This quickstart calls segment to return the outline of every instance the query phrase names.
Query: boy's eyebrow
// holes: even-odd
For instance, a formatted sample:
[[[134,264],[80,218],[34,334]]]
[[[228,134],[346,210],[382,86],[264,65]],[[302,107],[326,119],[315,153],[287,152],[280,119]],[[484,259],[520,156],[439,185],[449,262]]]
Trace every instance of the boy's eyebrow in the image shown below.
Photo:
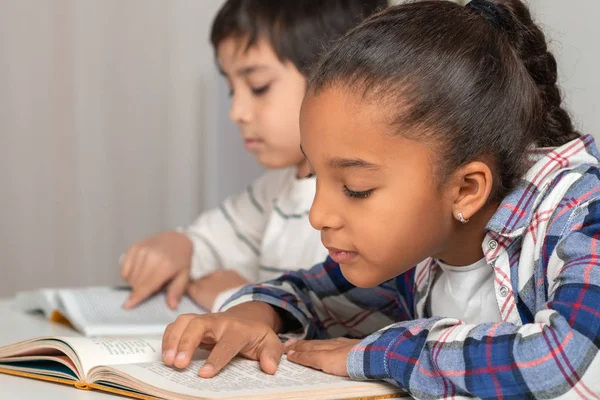
[[[240,68],[241,69],[236,70],[236,75],[243,76],[245,76],[261,70],[268,69],[268,67],[264,65],[250,65],[252,66],[248,66]]]
[[[265,65],[251,65],[244,67],[240,68],[235,71],[235,75],[244,77],[258,71],[269,69],[269,67]],[[224,70],[219,67],[218,69],[220,74],[225,77],[228,77],[228,75]]]
[[[333,168],[340,169],[354,168],[370,170],[374,171],[381,170],[380,166],[358,158],[340,158],[336,157],[329,160],[328,165]],[[303,149],[302,145],[300,145],[300,149],[304,156],[308,159]]]

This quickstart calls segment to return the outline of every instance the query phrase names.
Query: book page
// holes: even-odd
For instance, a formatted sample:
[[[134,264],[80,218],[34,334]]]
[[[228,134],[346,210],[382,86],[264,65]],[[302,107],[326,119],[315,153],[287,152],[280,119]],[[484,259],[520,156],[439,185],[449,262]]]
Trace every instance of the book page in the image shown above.
[[[48,318],[52,315],[53,311],[58,310],[57,294],[57,290],[53,289],[44,289],[40,290],[18,292],[12,302],[12,307],[17,310],[23,312],[31,312],[38,311]]]
[[[61,340],[70,345],[75,351],[79,359],[83,373],[87,375],[88,371],[95,366],[110,365],[116,365],[128,363],[144,363],[161,361],[161,349],[162,341],[159,339],[133,339],[99,338],[68,337]]]
[[[221,397],[261,395],[289,392],[293,392],[319,388],[350,388],[364,383],[352,381],[348,378],[334,376],[289,362],[284,356],[276,374],[269,375],[261,371],[258,362],[241,358],[237,358],[212,379],[205,379],[198,376],[198,371],[205,361],[198,358],[205,358],[207,353],[200,351],[204,355],[196,358],[186,370],[178,370],[166,366],[161,362],[121,365],[113,368],[138,380],[149,384],[157,388],[184,395],[204,397]]]
[[[94,287],[88,288],[63,290],[59,292],[59,299],[67,317],[76,327],[89,336],[114,335],[161,335],[168,324],[174,321],[180,314],[189,313],[203,313],[206,312],[186,297],[183,298],[177,310],[172,310],[166,305],[165,293],[159,293],[132,310],[125,310],[121,307],[130,294],[130,290],[122,290],[105,287]]]

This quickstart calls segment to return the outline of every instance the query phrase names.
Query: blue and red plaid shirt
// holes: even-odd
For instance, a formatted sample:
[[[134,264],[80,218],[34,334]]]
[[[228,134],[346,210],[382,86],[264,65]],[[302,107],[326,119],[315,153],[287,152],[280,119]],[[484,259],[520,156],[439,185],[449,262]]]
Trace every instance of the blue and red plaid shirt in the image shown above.
[[[347,371],[354,380],[370,379],[390,382],[406,390],[417,399],[461,398],[508,399],[539,398],[600,399],[600,251],[600,155],[591,136],[585,136],[554,149],[537,149],[531,152],[532,166],[517,188],[506,197],[489,223],[482,247],[487,262],[494,270],[494,285],[502,322],[471,325],[457,319],[429,316],[427,302],[438,265],[434,259],[427,259],[409,271],[374,288],[356,288],[344,278],[338,265],[329,259],[309,270],[291,272],[273,281],[246,287],[231,299],[223,309],[248,301],[262,301],[285,310],[288,326],[302,326],[302,336],[309,339],[322,339],[342,336],[364,338],[351,352],[347,361]]]

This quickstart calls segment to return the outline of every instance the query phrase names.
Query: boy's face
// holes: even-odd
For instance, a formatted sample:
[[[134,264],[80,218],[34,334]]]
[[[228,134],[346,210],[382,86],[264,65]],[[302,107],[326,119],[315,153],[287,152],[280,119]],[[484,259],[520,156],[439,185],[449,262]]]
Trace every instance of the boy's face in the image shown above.
[[[342,88],[336,86],[326,89],[317,95],[309,91],[303,103],[300,119],[302,147],[312,171],[317,176],[317,193],[310,212],[310,223],[321,232],[322,243],[330,250],[330,256],[340,264],[344,276],[353,284],[360,287],[371,287],[399,275],[430,256],[442,254],[451,247],[448,238],[455,223],[452,212],[452,203],[446,189],[439,188],[432,166],[438,155],[426,144],[404,138],[394,132],[390,121],[385,119],[385,108],[371,103],[361,102],[361,98]]]
[[[299,148],[300,141],[299,128],[299,112],[306,88],[306,78],[289,62],[282,63],[266,40],[259,39],[256,44],[246,50],[246,42],[244,38],[228,38],[219,44],[217,52],[220,69],[227,80],[231,93],[232,101],[229,116],[239,127],[246,149],[254,154],[261,165],[266,168],[282,168],[292,166],[299,166],[304,162],[304,158]]]

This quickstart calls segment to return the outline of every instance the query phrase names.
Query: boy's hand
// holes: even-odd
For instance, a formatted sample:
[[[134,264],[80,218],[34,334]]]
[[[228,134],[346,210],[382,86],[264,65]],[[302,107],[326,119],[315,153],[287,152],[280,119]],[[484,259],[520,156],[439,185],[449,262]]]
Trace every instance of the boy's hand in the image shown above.
[[[124,256],[121,266],[121,277],[132,286],[132,292],[129,298],[122,307],[129,309],[134,307],[161,289],[165,284],[169,283],[167,290],[167,303],[172,309],[176,309],[189,281],[189,274],[193,245],[190,239],[182,233],[176,232],[166,232],[146,239],[133,245]]]
[[[199,305],[207,310],[211,310],[215,300],[220,293],[226,290],[244,285],[250,283],[236,271],[232,270],[219,270],[196,280],[190,283],[187,288],[188,295]]]
[[[283,345],[275,332],[281,327],[281,321],[278,315],[269,304],[257,302],[250,302],[234,307],[226,312],[200,315],[192,314],[183,315],[167,327],[163,337],[162,346],[162,354],[164,363],[168,366],[174,366],[178,368],[184,368],[188,366],[196,349],[200,347],[212,346],[211,352],[205,364],[199,371],[200,377],[209,378],[214,376],[238,354],[260,362],[261,369],[268,374],[274,374],[279,364],[283,350]]]
[[[298,341],[291,339],[284,345],[288,360],[298,364],[317,369],[330,374],[341,376],[348,376],[346,364],[348,356],[351,350],[361,340],[342,338],[326,340],[318,340]]]

